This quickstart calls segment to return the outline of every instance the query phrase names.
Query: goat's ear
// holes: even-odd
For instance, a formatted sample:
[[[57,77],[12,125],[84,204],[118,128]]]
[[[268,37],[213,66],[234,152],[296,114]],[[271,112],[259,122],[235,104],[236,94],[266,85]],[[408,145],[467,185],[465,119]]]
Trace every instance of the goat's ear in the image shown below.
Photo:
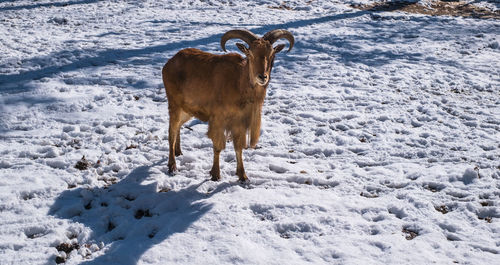
[[[245,54],[247,55],[248,53],[248,48],[246,48],[246,46],[244,44],[240,43],[236,43],[236,45],[239,49],[241,51]]]
[[[279,44],[281,45],[276,45],[278,46],[274,47],[274,51],[275,53],[279,53],[285,46],[285,44]]]

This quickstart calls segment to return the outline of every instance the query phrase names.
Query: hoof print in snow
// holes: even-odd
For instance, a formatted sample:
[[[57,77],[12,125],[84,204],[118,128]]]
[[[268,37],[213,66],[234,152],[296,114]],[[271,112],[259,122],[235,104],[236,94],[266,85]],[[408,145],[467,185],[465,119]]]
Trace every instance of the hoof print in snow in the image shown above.
[[[280,234],[280,237],[286,239],[290,239],[290,236],[288,234],[284,233],[285,234]]]
[[[110,222],[109,221],[107,228],[107,232],[109,232],[116,228],[116,225],[114,223]]]
[[[22,195],[22,199],[26,201],[29,200],[34,199],[36,197],[36,193],[34,192],[23,192]]]
[[[391,207],[389,207],[388,210],[389,213],[397,217],[395,218],[402,219],[408,216],[404,210],[403,208],[399,208],[395,206]]]
[[[418,236],[418,231],[411,229],[407,227],[404,227],[402,230],[402,231],[405,235],[405,239],[410,240],[411,240]]]
[[[361,192],[360,195],[361,196],[368,198],[376,198],[380,196],[378,194],[374,194],[366,192]]]
[[[153,238],[157,233],[158,231],[155,229],[151,231],[148,235],[149,238]]]
[[[55,17],[54,17],[50,19],[49,20],[48,22],[58,25],[67,25],[68,23],[69,22],[67,18]]]
[[[47,232],[42,228],[35,227],[27,229],[26,228],[25,233],[26,237],[30,239],[33,239],[41,237],[47,234]]]
[[[136,198],[132,196],[128,195],[124,197],[126,200],[130,201],[134,201]]]
[[[145,211],[141,209],[140,209],[138,210],[137,210],[134,216],[137,219],[141,219],[143,217],[152,217],[152,215],[149,210],[150,209],[146,209]]]
[[[81,149],[81,147],[82,145],[80,140],[78,139],[74,139],[70,141],[67,145],[68,145],[73,148],[77,150]]]
[[[339,183],[338,183],[334,182],[336,183],[327,184],[319,185],[318,188],[321,189],[330,189],[335,187],[339,185]]]
[[[441,206],[436,206],[434,207],[436,211],[438,211],[442,213],[442,214],[446,214],[452,210],[447,206],[445,205],[439,205]]]
[[[430,183],[424,183],[423,186],[426,189],[432,192],[438,192],[444,189],[445,187],[445,185],[437,183],[432,183],[432,182]]]
[[[500,214],[495,207],[484,207],[486,208],[482,208],[478,209],[477,215],[478,219],[483,220],[489,223],[493,223],[492,222],[493,217],[500,217]]]
[[[288,169],[282,166],[275,164],[269,164],[269,169],[274,172],[280,174],[285,173],[289,170]]]
[[[84,170],[88,169],[91,165],[91,164],[85,157],[84,155],[80,160],[76,163],[75,168],[80,170]]]
[[[104,179],[104,182],[108,185],[112,185],[117,183],[118,181],[118,179],[114,177],[112,177]]]
[[[91,201],[90,201],[83,207],[87,210],[90,210],[92,207],[91,203],[93,202]]]

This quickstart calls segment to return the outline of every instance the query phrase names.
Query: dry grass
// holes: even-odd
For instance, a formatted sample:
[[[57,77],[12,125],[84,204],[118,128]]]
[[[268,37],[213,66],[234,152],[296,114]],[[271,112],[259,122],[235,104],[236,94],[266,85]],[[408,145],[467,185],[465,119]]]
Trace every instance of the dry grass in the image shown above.
[[[430,7],[427,7],[417,3],[413,3],[402,1],[387,1],[363,5],[355,5],[354,7],[362,10],[373,11],[400,11],[404,12],[436,16],[456,16],[489,19],[487,18],[500,19],[500,11],[494,11],[473,5],[463,1],[441,1],[437,0],[431,2]]]

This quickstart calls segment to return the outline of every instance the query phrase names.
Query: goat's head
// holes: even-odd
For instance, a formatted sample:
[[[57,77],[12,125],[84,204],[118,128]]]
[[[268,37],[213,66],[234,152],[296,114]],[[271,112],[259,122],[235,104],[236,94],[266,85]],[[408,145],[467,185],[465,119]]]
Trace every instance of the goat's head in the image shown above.
[[[270,75],[276,53],[280,52],[286,45],[282,44],[273,47],[273,44],[279,39],[285,39],[289,41],[290,45],[288,51],[290,51],[294,44],[294,36],[288,31],[279,29],[268,32],[261,38],[247,30],[231,30],[224,34],[221,39],[221,46],[224,51],[226,51],[225,44],[229,39],[240,39],[244,41],[248,44],[248,47],[241,43],[236,44],[239,49],[247,56],[249,69],[249,79],[252,85],[266,86],[270,79]]]

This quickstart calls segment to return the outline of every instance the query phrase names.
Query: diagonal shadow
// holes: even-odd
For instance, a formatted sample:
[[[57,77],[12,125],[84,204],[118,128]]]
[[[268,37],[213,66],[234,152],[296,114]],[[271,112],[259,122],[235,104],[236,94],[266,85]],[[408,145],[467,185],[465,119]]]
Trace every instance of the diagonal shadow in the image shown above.
[[[38,8],[43,7],[64,7],[72,5],[84,4],[88,4],[97,2],[100,0],[80,0],[78,1],[59,2],[51,3],[41,3],[29,5],[25,5],[0,7],[0,12],[2,11],[15,10],[26,10]],[[6,1],[0,1],[0,3],[3,2],[8,2]],[[8,1],[11,2],[16,2],[14,1]]]
[[[176,191],[157,192],[155,183],[147,184],[141,184],[151,177],[151,169],[159,162],[150,166],[142,166],[135,169],[122,180],[108,187],[96,188],[77,188],[65,191],[60,194],[50,208],[49,214],[62,219],[68,219],[74,222],[82,224],[91,229],[91,234],[87,241],[91,243],[103,242],[107,248],[104,254],[83,264],[113,264],[134,265],[146,251],[155,245],[162,242],[174,234],[184,232],[211,209],[213,205],[204,200],[232,185],[228,183],[218,185],[216,189],[208,194],[197,190],[206,180]]]
[[[0,76],[0,91],[11,92],[15,90],[25,90],[29,89],[23,83],[62,73],[71,71],[82,68],[94,66],[102,66],[110,64],[116,64],[121,60],[129,59],[133,57],[142,56],[154,53],[159,53],[167,51],[174,51],[183,48],[194,47],[210,43],[218,42],[223,33],[193,40],[188,40],[159,45],[138,49],[110,49],[98,52],[94,56],[83,58],[61,66],[57,65],[49,66],[39,69],[16,74],[6,74]],[[367,11],[359,11],[355,12],[339,14],[317,18],[301,20],[291,22],[261,26],[251,30],[258,34],[262,34],[270,30],[278,28],[284,28],[289,29],[298,28],[314,24],[324,23],[337,20],[351,18],[361,16],[368,13]],[[82,54],[81,50],[76,51],[65,51],[56,53],[48,56],[49,57],[58,58],[61,54],[76,53]],[[37,64],[36,61],[43,60],[43,58],[33,58],[26,63],[32,63]]]

